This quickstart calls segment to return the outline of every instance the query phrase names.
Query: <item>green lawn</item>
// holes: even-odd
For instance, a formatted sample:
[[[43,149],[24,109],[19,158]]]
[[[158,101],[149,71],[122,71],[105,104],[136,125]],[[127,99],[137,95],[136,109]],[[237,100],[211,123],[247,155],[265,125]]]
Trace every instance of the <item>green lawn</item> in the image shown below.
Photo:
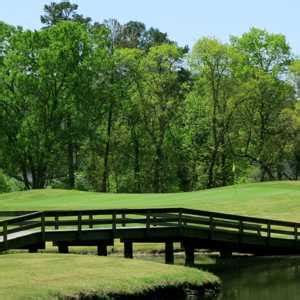
[[[0,210],[30,210],[63,209],[87,209],[110,208],[133,208],[168,207],[182,207],[225,212],[256,216],[276,218],[288,220],[300,221],[300,181],[292,181],[288,182],[274,182],[250,184],[238,185],[195,192],[166,194],[109,194],[51,189],[3,194],[0,195]]]
[[[153,290],[157,288],[169,286],[177,287],[186,284],[198,286],[211,283],[219,283],[218,279],[212,274],[195,269],[138,260],[129,260],[118,258],[101,257],[86,255],[30,254],[11,254],[0,256],[0,299],[12,300],[21,299],[60,299],[70,296],[78,296],[79,294],[104,296],[112,294],[129,294],[143,293],[148,290]]]

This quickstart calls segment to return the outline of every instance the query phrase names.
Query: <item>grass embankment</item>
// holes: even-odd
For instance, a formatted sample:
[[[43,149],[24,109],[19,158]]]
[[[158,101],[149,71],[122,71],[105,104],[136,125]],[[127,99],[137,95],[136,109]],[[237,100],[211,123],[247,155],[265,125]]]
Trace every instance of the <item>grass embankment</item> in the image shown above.
[[[182,193],[152,194],[125,194],[99,193],[49,189],[3,194],[0,195],[0,210],[23,210],[88,209],[123,208],[142,208],[165,207],[181,207],[208,210],[269,218],[274,218],[295,221],[300,221],[300,181],[292,181],[288,182],[273,182],[238,185],[195,192]]]
[[[211,274],[195,269],[178,266],[171,266],[145,261],[83,255],[34,254],[12,254],[0,256],[0,299],[12,300],[21,299],[82,299],[92,295],[100,299],[109,299],[109,296],[128,296],[133,295],[142,297],[149,294],[167,289],[182,291],[183,287],[190,286],[195,287],[202,291],[204,287],[216,287],[220,284],[218,278]]]

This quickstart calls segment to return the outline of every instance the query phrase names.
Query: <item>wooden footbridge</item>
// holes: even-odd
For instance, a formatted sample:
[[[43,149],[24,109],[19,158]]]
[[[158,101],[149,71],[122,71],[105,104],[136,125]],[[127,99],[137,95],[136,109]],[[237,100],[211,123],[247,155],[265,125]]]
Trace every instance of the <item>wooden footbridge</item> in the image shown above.
[[[261,255],[289,255],[300,254],[300,240],[298,240],[300,223],[249,217],[220,213],[180,208],[161,208],[159,209],[124,209],[102,210],[52,211],[28,212],[0,212],[0,238],[0,251],[6,251],[12,249],[27,249],[31,252],[35,252],[39,249],[44,249],[46,242],[51,242],[58,247],[59,253],[68,253],[68,246],[97,246],[99,255],[107,255],[107,246],[113,245],[115,239],[120,239],[124,244],[124,257],[133,258],[133,243],[165,243],[166,263],[174,263],[174,242],[180,242],[185,252],[187,265],[194,264],[194,249],[207,249],[215,251],[220,251],[222,255],[230,255],[234,252]]]

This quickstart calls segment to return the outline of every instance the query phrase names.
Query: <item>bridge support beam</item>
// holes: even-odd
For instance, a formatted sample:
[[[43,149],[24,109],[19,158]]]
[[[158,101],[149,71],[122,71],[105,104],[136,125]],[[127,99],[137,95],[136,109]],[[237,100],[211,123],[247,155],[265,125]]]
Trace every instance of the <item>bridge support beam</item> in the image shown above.
[[[231,258],[232,256],[232,251],[229,249],[222,249],[224,250],[220,250],[220,257],[223,258]]]
[[[34,246],[30,247],[29,246],[28,252],[31,253],[37,253],[38,251],[38,247]]]
[[[194,264],[195,257],[194,256],[194,247],[190,245],[184,245],[185,253],[185,265],[188,266],[193,266]]]
[[[128,258],[132,259],[133,257],[133,245],[132,241],[126,240],[124,240],[124,257],[126,258]]]
[[[107,254],[107,245],[103,244],[99,244],[98,246],[97,244],[97,255],[100,256],[107,256],[108,252]]]
[[[42,243],[34,244],[29,246],[28,249],[29,253],[37,253],[39,249],[46,249],[46,246],[44,242]]]
[[[165,242],[165,263],[168,264],[174,264],[174,247],[173,242],[167,241],[169,242]]]
[[[63,243],[59,243],[58,246],[58,252],[64,254],[70,253],[69,252],[69,250],[68,245],[67,245]]]

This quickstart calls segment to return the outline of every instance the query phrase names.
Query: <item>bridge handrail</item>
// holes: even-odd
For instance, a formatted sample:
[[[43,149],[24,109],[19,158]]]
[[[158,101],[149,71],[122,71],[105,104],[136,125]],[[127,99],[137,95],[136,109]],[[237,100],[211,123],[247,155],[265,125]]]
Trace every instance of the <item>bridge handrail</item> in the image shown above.
[[[77,210],[45,210],[44,212],[48,217],[53,216],[77,216],[78,214],[87,215],[93,214],[110,215],[114,213],[119,214],[130,214],[137,213],[137,214],[150,212],[173,213],[178,213],[180,212],[194,215],[211,217],[212,216],[216,218],[229,219],[239,221],[268,224],[280,226],[286,226],[291,227],[297,225],[300,227],[300,222],[288,221],[276,219],[269,219],[265,218],[240,215],[203,210],[184,208],[176,208],[173,207],[169,208],[157,208],[135,209],[119,208],[121,209],[99,209]],[[12,220],[19,220],[24,216],[28,217],[33,216],[37,213],[41,213],[41,211],[0,211],[0,216],[14,216],[6,220],[14,221]],[[0,221],[0,227],[3,222],[4,221]]]
[[[233,214],[216,212],[191,209],[181,208],[182,212],[185,213],[194,215],[205,216],[209,217],[212,216],[215,218],[228,219],[239,221],[251,222],[256,223],[262,223],[266,225],[268,224],[280,226],[285,226],[292,227],[296,225],[300,226],[300,222],[294,222],[275,219],[269,219],[263,218],[238,215]]]

